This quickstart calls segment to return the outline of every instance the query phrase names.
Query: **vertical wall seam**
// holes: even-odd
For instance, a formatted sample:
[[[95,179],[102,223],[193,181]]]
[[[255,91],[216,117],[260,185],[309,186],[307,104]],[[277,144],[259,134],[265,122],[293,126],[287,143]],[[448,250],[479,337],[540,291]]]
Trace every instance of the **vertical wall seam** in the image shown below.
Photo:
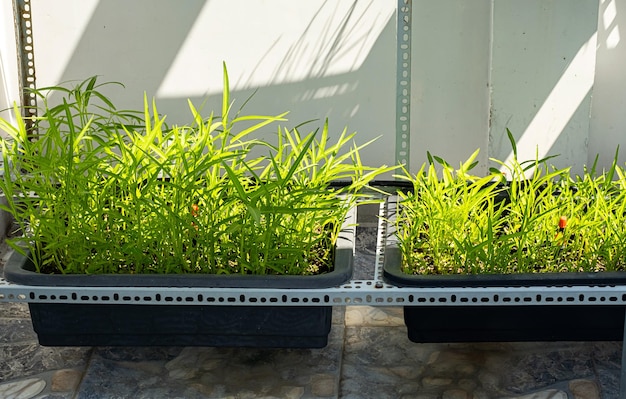
[[[485,144],[486,145],[483,157],[486,163],[485,171],[487,172],[488,170],[491,148],[492,126],[492,118],[494,113],[492,99],[493,88],[492,83],[493,57],[494,36],[495,0],[491,0],[490,6],[489,29],[488,59],[487,78],[487,105],[488,109],[487,116],[487,127]]]
[[[397,26],[396,53],[397,63],[396,86],[396,124],[395,159],[396,165],[404,165],[409,171],[410,165],[410,129],[411,71],[411,40],[412,0],[398,0],[397,7]]]

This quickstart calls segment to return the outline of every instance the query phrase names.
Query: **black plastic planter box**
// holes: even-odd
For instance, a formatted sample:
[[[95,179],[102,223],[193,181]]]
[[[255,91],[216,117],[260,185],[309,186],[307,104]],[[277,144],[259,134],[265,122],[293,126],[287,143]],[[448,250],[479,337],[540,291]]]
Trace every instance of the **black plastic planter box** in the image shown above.
[[[479,305],[404,306],[404,316],[409,339],[414,342],[503,342],[526,341],[594,341],[623,340],[625,307],[618,305]],[[397,246],[394,231],[394,215],[389,215],[387,225],[388,236],[385,244],[383,268],[383,278],[387,283],[400,287],[444,288],[465,287],[510,287],[626,285],[626,273],[618,272],[596,273],[570,273],[455,275],[408,275],[401,270],[402,254]]]
[[[31,319],[41,345],[46,346],[201,346],[234,347],[299,348],[321,348],[326,346],[331,326],[332,307],[327,306],[313,307],[266,306],[259,307],[243,306],[169,305],[76,304],[53,303],[29,303]]]
[[[326,346],[332,322],[332,306],[299,306],[192,305],[178,304],[156,305],[109,303],[88,304],[33,302],[29,304],[33,326],[41,345],[48,346],[197,346],[291,348],[320,348]],[[5,266],[5,278],[10,282],[24,285],[82,287],[224,287],[241,288],[244,294],[246,288],[308,288],[315,289],[339,286],[352,277],[355,214],[353,210],[345,224],[334,252],[335,264],[333,272],[312,276],[174,275],[44,275],[34,272],[32,262],[15,251]]]
[[[404,307],[404,315],[409,340],[419,343],[486,342],[572,341],[619,341],[623,340],[624,316],[624,306],[597,306],[593,305],[569,306],[556,306],[531,305],[527,306],[478,306]]]
[[[404,317],[409,339],[414,342],[504,342],[527,341],[611,341],[623,339],[625,307],[617,305],[496,305],[457,306],[447,305],[445,306],[404,306]],[[386,282],[402,287],[498,287],[588,285],[606,285],[610,277],[599,273],[595,274],[586,273],[581,275],[574,273],[547,275],[479,275],[421,276],[404,274],[400,269],[401,254],[397,247],[386,247],[383,274]],[[618,278],[611,284],[623,283],[624,276],[619,273],[608,273]],[[599,278],[597,284],[593,283],[595,277]]]

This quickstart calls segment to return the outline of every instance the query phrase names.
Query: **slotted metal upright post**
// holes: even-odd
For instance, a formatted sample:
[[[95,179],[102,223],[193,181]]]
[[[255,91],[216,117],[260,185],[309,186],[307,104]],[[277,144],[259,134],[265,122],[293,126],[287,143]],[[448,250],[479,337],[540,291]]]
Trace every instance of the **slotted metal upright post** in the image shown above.
[[[33,91],[36,87],[35,60],[33,34],[32,8],[30,0],[13,0],[13,6],[18,66],[19,82],[19,88],[21,96],[22,114],[27,131],[32,135],[35,128],[34,118],[37,114],[37,101],[36,96]]]

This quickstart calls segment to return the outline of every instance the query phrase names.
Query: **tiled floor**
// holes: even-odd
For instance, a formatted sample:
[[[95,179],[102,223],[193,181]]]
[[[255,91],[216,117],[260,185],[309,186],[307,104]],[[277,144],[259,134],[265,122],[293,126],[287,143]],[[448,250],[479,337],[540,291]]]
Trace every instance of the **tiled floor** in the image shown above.
[[[407,339],[401,308],[353,307],[336,307],[328,347],[321,349],[180,348],[117,348],[109,347],[87,348],[56,348],[39,346],[31,326],[27,306],[0,302],[0,398],[325,398],[506,399],[618,399],[621,356],[621,342],[434,344],[414,344]],[[357,270],[364,272],[374,263],[372,233],[366,228],[360,230],[356,263]]]

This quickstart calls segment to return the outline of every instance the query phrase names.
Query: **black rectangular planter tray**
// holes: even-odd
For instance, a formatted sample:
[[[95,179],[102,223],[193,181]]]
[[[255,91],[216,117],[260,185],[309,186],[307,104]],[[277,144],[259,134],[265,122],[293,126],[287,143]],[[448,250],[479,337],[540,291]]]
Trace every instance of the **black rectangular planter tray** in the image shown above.
[[[530,305],[526,306],[442,306],[438,307],[422,306],[404,306],[404,317],[410,341],[420,343],[485,342],[571,341],[621,341],[623,336],[625,308],[621,306],[602,306],[590,305],[572,306],[568,305],[558,306]]]
[[[29,304],[34,329],[42,346],[209,346],[285,348],[320,348],[326,346],[332,323],[332,306],[278,306],[172,305],[116,304],[105,303],[89,304],[33,302]],[[334,269],[328,273],[311,276],[266,276],[220,275],[43,275],[35,272],[31,261],[15,251],[4,267],[4,277],[11,283],[34,286],[103,287],[149,287],[238,288],[317,289],[335,287],[347,282],[352,277],[356,214],[353,209],[345,222],[334,252]]]
[[[404,306],[404,317],[409,339],[414,342],[504,342],[527,341],[593,341],[622,340],[626,307],[618,305],[572,305],[482,306]],[[402,256],[393,233],[393,214],[387,223],[388,236],[385,245],[383,267],[383,279],[388,283],[399,287],[428,288],[480,287],[599,286],[626,285],[626,272],[588,273],[489,274],[477,275],[410,275],[401,270]]]
[[[625,307],[617,305],[564,305],[488,306],[404,306],[404,317],[409,339],[414,342],[504,342],[527,341],[610,341],[623,339]],[[529,275],[444,275],[421,276],[404,274],[400,269],[401,256],[398,247],[387,247],[385,251],[383,275],[386,282],[401,287],[494,287],[612,285],[624,282],[623,273],[584,273],[580,275],[576,273]],[[618,275],[616,280],[610,275]]]
[[[279,348],[321,348],[326,346],[331,327],[332,307],[245,306],[161,305],[30,303],[31,320],[42,346],[193,346]]]

